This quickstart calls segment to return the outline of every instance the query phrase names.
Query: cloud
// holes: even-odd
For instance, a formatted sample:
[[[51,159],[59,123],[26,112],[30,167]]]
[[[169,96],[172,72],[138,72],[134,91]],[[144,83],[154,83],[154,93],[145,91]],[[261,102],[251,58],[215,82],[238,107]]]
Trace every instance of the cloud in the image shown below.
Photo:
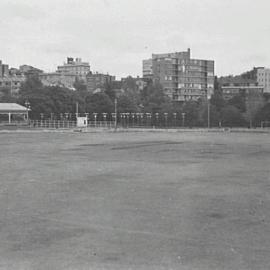
[[[186,50],[187,46],[191,48],[192,55],[196,58],[215,60],[218,74],[223,74],[241,71],[248,69],[255,63],[259,62],[269,66],[270,51],[269,53],[270,42],[268,12],[270,5],[269,0],[260,0],[259,4],[250,0],[200,0],[172,0],[168,1],[154,0],[50,0],[44,1],[28,0],[0,0],[1,22],[0,34],[2,39],[0,46],[1,55],[9,63],[14,66],[24,63],[40,66],[45,69],[53,70],[69,55],[78,56],[91,63],[92,69],[109,71],[120,76],[130,74],[141,74],[141,63],[143,58],[148,58],[154,53]]]
[[[44,13],[44,12],[33,4],[27,3],[27,1],[17,2],[19,1],[9,1],[3,0],[0,4],[1,13],[1,17],[10,20],[16,19],[17,21],[18,19],[25,20],[30,20],[28,21],[38,20],[47,14]]]

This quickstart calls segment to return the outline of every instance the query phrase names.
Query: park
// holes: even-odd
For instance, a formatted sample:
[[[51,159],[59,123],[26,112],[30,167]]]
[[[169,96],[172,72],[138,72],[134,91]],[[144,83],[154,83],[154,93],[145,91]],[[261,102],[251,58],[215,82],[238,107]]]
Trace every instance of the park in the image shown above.
[[[235,132],[163,131],[96,131],[88,132],[27,130],[1,132],[0,179],[0,269],[40,270],[55,269],[59,270],[76,269],[171,269],[214,270],[221,269],[255,270],[270,269],[269,251],[270,247],[270,146],[269,133]]]

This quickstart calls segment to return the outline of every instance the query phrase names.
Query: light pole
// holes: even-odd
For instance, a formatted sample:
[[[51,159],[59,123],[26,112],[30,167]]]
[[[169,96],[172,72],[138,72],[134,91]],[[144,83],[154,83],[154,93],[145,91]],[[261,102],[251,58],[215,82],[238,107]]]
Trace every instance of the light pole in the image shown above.
[[[89,113],[85,113],[86,121],[86,128],[88,125],[88,117]]]
[[[207,103],[208,107],[207,105],[208,109],[207,112],[208,110],[208,130],[210,127],[210,103],[211,95],[208,94],[207,97],[207,101],[208,105]]]
[[[76,102],[76,118],[78,118],[79,114],[79,104],[80,103]]]
[[[114,101],[115,113],[114,111],[115,115],[115,132],[117,129],[117,101],[116,97]]]
[[[184,128],[185,124],[185,117],[186,113],[184,112],[180,115],[182,115],[182,125]]]
[[[167,123],[168,113],[164,113],[165,121],[165,125],[167,129]]]
[[[30,104],[28,100],[26,100],[25,103],[25,105],[27,109],[27,121],[29,124],[29,116]]]
[[[135,113],[131,113],[132,121],[132,127],[134,127],[134,125]]]
[[[144,121],[143,122],[144,113],[140,113],[141,123],[143,127],[143,123]]]
[[[151,113],[146,113],[147,122],[147,126],[151,126]]]
[[[156,126],[158,126],[159,114],[160,113],[155,113],[156,122]]]
[[[130,113],[126,113],[127,123],[127,129],[129,126],[129,121]]]
[[[137,126],[140,126],[140,113],[136,113],[136,122]]]
[[[176,121],[177,113],[173,113],[174,121],[174,127],[176,127]]]
[[[103,117],[103,120],[106,127],[107,122],[106,119],[107,117],[107,113],[102,113]]]
[[[97,117],[97,113],[93,113],[94,117],[94,125],[96,128]]]
[[[40,127],[42,127],[44,116],[44,114],[42,113],[40,113],[40,117],[41,119],[40,123]]]

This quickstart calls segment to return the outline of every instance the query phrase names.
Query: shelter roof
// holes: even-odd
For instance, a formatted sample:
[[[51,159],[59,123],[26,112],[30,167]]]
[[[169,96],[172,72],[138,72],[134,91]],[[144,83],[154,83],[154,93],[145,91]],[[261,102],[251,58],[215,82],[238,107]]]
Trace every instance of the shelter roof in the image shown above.
[[[11,112],[15,111],[16,112],[20,111],[24,112],[28,110],[27,108],[21,105],[14,103],[0,103],[0,112],[4,112],[3,111],[7,112],[7,111]]]

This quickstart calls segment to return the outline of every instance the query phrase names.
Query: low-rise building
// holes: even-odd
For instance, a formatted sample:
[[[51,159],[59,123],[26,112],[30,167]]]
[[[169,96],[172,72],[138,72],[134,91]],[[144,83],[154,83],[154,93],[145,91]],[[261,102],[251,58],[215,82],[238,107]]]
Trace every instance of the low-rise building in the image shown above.
[[[39,69],[29,65],[21,65],[19,68],[20,73],[21,73],[28,77],[31,76],[35,76],[35,75],[39,76],[38,75],[43,73],[43,70]]]
[[[108,74],[104,74],[96,72],[97,73],[91,73],[91,72],[87,74],[86,79],[87,91],[93,93],[96,91],[101,91],[105,88],[106,84],[111,84],[114,80],[115,82],[115,76],[112,76]]]
[[[259,67],[261,68],[257,68],[257,81],[258,85],[263,87],[264,89],[264,93],[270,93],[270,68],[269,68]]]
[[[263,86],[259,86],[255,84],[238,85],[232,84],[231,85],[223,86],[221,87],[222,91],[223,98],[226,100],[228,100],[238,95],[244,96],[246,98],[258,96],[262,96],[263,92],[264,92],[264,88]]]
[[[68,88],[74,90],[74,84],[77,79],[86,83],[87,79],[87,74],[89,74],[90,70],[90,66],[88,62],[82,62],[80,58],[76,58],[75,60],[72,58],[68,57],[67,62],[62,65],[63,66],[58,66],[56,72],[42,73],[39,74],[39,77],[42,83],[47,86],[59,86]]]
[[[73,74],[67,74],[56,72],[52,72],[50,73],[43,73],[39,74],[39,77],[43,85],[48,86],[59,86],[68,88],[74,90],[74,84],[76,80],[77,76]]]
[[[18,92],[22,83],[25,81],[25,76],[17,69],[13,68],[9,69],[9,65],[5,64],[2,64],[2,61],[0,61],[0,88],[9,90],[11,95],[15,96]]]

